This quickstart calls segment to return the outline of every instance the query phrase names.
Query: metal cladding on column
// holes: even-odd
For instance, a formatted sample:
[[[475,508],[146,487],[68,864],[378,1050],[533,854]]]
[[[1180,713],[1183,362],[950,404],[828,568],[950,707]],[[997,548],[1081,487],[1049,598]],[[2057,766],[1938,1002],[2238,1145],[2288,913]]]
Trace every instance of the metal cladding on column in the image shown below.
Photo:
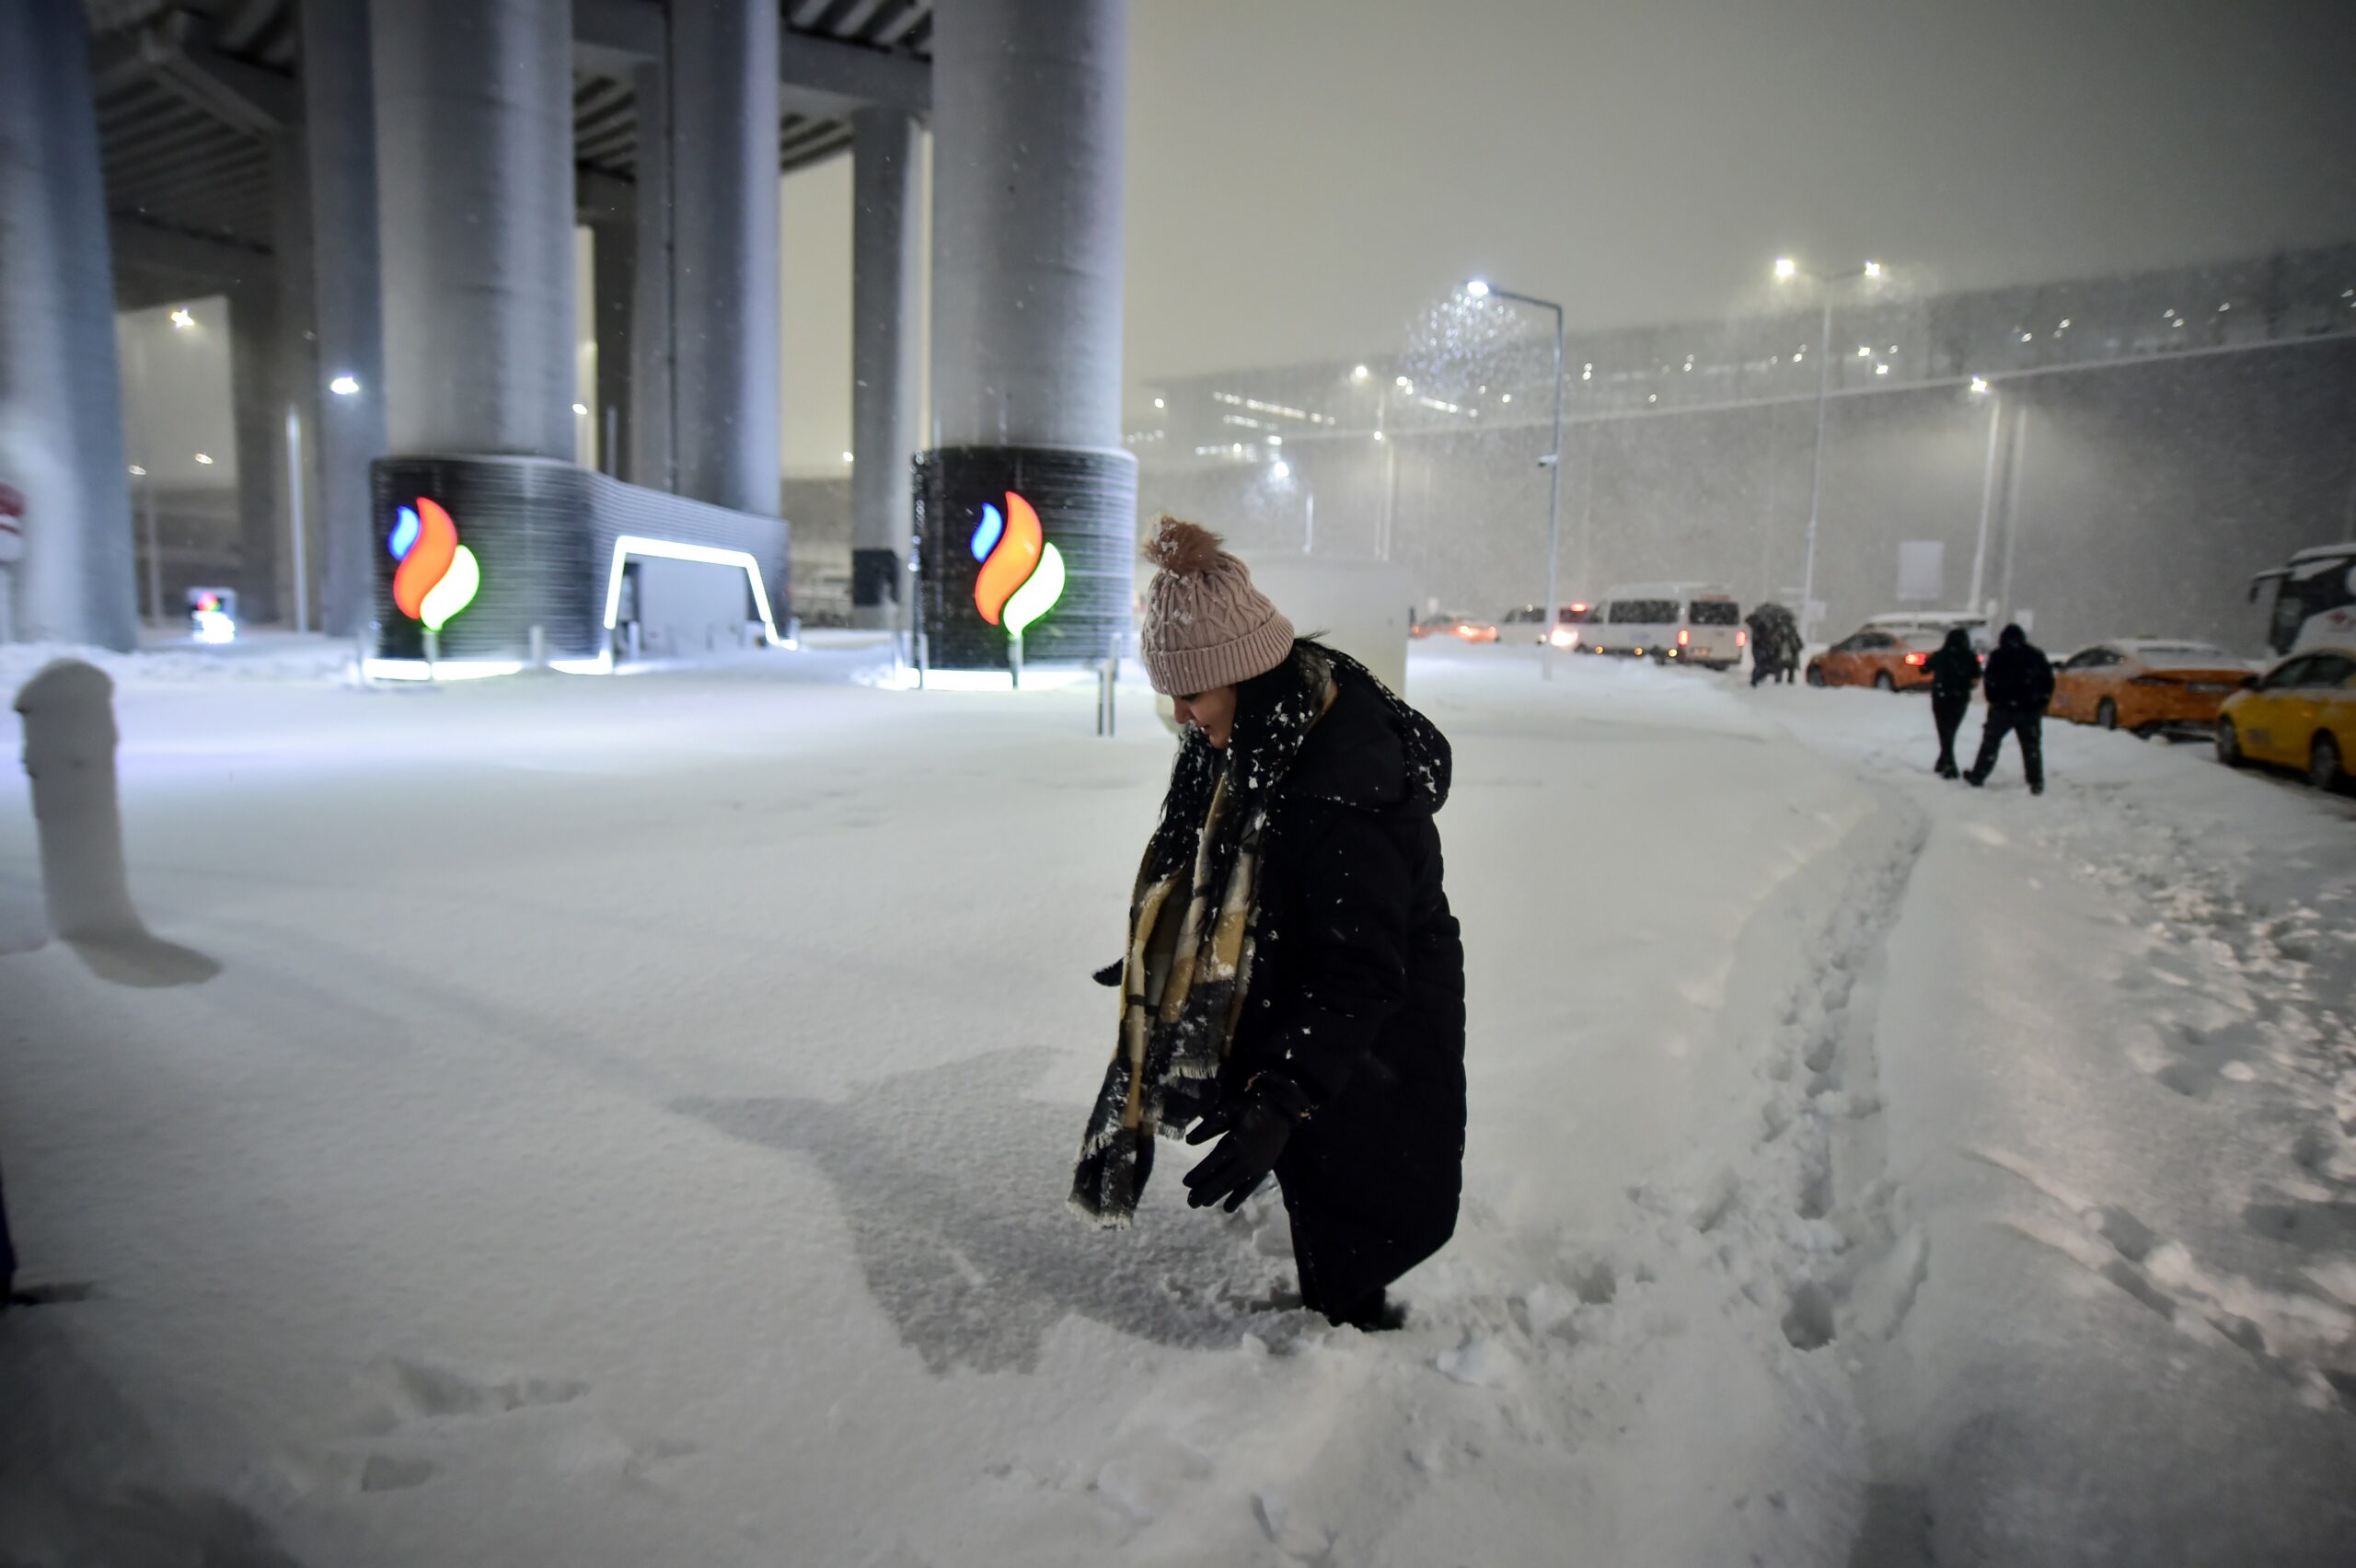
[[[318,369],[331,387],[317,401],[318,415],[314,439],[320,502],[317,531],[323,541],[321,624],[330,635],[350,636],[366,622],[373,573],[370,463],[387,451],[375,103],[368,0],[303,0],[300,23],[315,271],[314,312]],[[348,375],[352,389],[338,395],[331,384]]]
[[[924,617],[934,663],[999,665],[1020,628],[1027,657],[1099,657],[1118,648],[1128,628],[1135,557],[1137,464],[1119,444],[1123,167],[1126,15],[1125,0],[960,0],[935,12],[932,384],[938,449],[918,461],[918,509],[925,580]]]
[[[668,94],[664,66],[641,64],[632,75],[641,149],[637,162],[636,245],[631,353],[629,479],[650,488],[670,491],[674,483],[671,205]]]
[[[911,515],[909,464],[917,434],[919,336],[915,323],[918,263],[917,128],[912,118],[894,110],[868,108],[851,115],[854,136],[852,484],[852,592],[854,624],[875,627],[897,624]]]
[[[133,538],[121,430],[121,398],[115,346],[111,267],[83,8],[75,0],[14,0],[0,8],[0,479],[25,495],[23,558],[11,569],[17,600],[12,633],[21,640],[84,643],[128,651],[137,641]]]
[[[682,495],[742,511],[774,516],[780,509],[779,199],[779,7],[775,0],[698,0],[669,11],[672,371],[676,490]]]
[[[574,449],[571,5],[568,0],[375,0],[371,11],[383,267],[387,445],[396,455],[472,453],[570,457]]]

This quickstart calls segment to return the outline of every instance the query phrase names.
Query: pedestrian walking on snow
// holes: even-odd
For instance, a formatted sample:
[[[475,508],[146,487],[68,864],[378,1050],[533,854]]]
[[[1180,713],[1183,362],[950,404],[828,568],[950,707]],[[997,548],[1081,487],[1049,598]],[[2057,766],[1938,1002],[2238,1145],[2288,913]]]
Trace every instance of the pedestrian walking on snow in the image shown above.
[[[1931,701],[1940,749],[1934,771],[1941,778],[1952,779],[1961,776],[1954,755],[1954,741],[1966,715],[1973,689],[1981,677],[1981,663],[1963,628],[1951,628],[1942,646],[1929,656],[1924,666],[1932,678]]]
[[[1184,1177],[1191,1205],[1237,1207],[1273,1173],[1288,1208],[1303,1304],[1336,1322],[1372,1328],[1395,1324],[1385,1287],[1449,1240],[1458,1214],[1465,1123],[1463,951],[1444,890],[1436,814],[1448,799],[1451,762],[1446,737],[1355,661],[1295,632],[1214,533],[1165,515],[1146,556],[1159,569],[1149,589],[1139,647],[1155,689],[1172,697],[1184,730],[1161,815],[1133,887],[1126,955],[1097,977],[1123,990],[1120,1032],[1074,1171],[1072,1205],[1106,1226],[1126,1226],[1150,1170],[1157,1134],[1218,1144]]]
[[[1786,607],[1769,602],[1757,606],[1745,620],[1751,633],[1752,672],[1751,686],[1777,679],[1790,685],[1796,676],[1803,646],[1796,620]]]
[[[1982,786],[1996,763],[2006,734],[2017,735],[2027,782],[2033,793],[2042,794],[2044,784],[2041,747],[2041,721],[2054,691],[2054,671],[2046,654],[2029,643],[2019,625],[2006,625],[1986,663],[1983,687],[1989,711],[1977,759],[1966,778],[1973,787]]]

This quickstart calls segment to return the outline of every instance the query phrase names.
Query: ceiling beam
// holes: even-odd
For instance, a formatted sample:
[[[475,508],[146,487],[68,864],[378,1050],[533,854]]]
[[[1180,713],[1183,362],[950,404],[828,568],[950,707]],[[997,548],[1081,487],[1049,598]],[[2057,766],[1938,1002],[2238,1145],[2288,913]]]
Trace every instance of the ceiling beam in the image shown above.
[[[930,66],[923,60],[787,29],[780,40],[780,108],[787,112],[838,117],[865,105],[891,108],[920,119],[929,118],[931,105]],[[659,0],[573,0],[574,57],[578,68],[595,75],[626,80],[636,64],[661,59],[664,47],[664,17]]]
[[[216,121],[250,135],[269,135],[301,122],[301,94],[292,76],[239,61],[213,49],[197,17],[177,10],[141,29],[110,35],[92,47],[92,74],[101,95],[144,77]]]

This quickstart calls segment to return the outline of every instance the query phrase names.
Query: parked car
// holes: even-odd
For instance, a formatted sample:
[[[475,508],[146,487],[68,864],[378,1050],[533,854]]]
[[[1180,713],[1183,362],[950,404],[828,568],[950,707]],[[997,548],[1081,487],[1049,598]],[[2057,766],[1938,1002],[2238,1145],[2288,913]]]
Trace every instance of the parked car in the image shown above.
[[[2232,767],[2255,763],[2302,769],[2318,789],[2345,790],[2349,785],[2348,759],[2356,755],[2356,648],[2321,648],[2297,653],[2276,663],[2251,686],[2225,698],[2215,730],[2218,758]]]
[[[1727,588],[1699,582],[1629,583],[1615,587],[1598,601],[1590,623],[1581,628],[1577,645],[1586,651],[1699,664],[1724,671],[1741,660],[1750,634],[1742,624],[1740,607]]]
[[[2225,699],[2251,681],[2248,669],[2226,651],[2202,643],[2150,640],[2126,640],[2091,645],[2059,664],[2050,712],[2054,717],[2114,730],[2123,728],[2146,736],[2178,731],[2212,735]]]
[[[1542,605],[1527,605],[1511,608],[1499,617],[1496,624],[1504,640],[1540,642],[1548,640],[1547,618]],[[1586,602],[1571,602],[1558,606],[1553,631],[1553,646],[1565,649],[1576,647],[1581,640],[1580,628],[1591,620],[1591,608]]]
[[[1971,612],[1901,611],[1875,616],[1863,623],[1863,628],[1892,632],[1903,636],[1923,633],[1936,633],[1943,640],[1946,631],[1959,628],[1965,630],[1975,650],[1984,655],[1994,648],[1995,640],[1985,616]]]
[[[1436,614],[1418,620],[1410,628],[1412,638],[1425,639],[1436,636],[1452,637],[1467,642],[1492,643],[1499,641],[1499,628],[1496,624],[1463,616],[1451,614]]]
[[[1945,640],[1946,629],[1928,629],[1907,632],[1890,631],[1867,625],[1811,659],[1806,666],[1806,679],[1811,686],[1873,686],[1884,691],[1903,691],[1928,687],[1933,678],[1925,666],[1929,656]]]

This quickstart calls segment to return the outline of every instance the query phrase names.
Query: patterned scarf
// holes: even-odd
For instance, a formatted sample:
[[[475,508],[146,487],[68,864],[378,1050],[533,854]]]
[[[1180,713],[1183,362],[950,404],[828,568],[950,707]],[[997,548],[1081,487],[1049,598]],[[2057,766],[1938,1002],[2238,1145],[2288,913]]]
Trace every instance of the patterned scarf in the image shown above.
[[[1248,727],[1240,722],[1223,759],[1198,732],[1189,732],[1176,764],[1161,822],[1147,851],[1133,891],[1117,1043],[1084,1136],[1069,1201],[1076,1210],[1108,1227],[1126,1227],[1151,1169],[1154,1136],[1166,1127],[1174,1135],[1218,1103],[1218,1083],[1249,983],[1253,951],[1259,850],[1270,798],[1331,698],[1335,664],[1356,664],[1311,645],[1299,645],[1290,665],[1299,678],[1285,684],[1271,710]]]

